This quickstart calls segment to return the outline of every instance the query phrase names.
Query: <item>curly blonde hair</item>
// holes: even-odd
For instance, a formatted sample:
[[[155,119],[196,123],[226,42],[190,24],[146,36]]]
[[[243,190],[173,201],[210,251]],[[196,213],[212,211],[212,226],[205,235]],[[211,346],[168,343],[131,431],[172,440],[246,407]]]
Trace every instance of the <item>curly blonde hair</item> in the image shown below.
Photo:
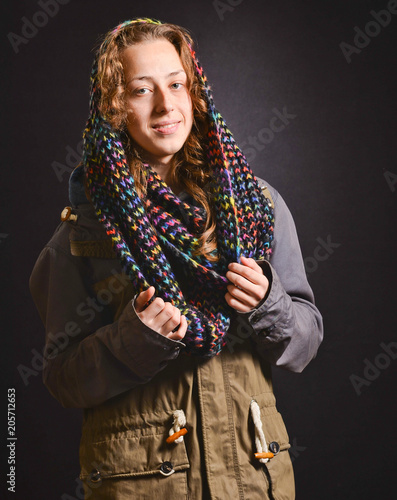
[[[138,195],[142,198],[146,195],[146,179],[143,172],[142,161],[127,131],[127,109],[125,97],[126,85],[122,60],[122,52],[129,47],[141,43],[161,39],[167,40],[174,45],[180,58],[187,77],[187,87],[191,96],[193,111],[193,124],[191,132],[182,149],[174,155],[170,168],[170,184],[177,183],[197,201],[206,210],[207,218],[203,232],[199,236],[199,246],[195,254],[203,254],[208,260],[215,261],[219,258],[212,252],[217,248],[215,231],[216,227],[213,205],[205,186],[211,179],[210,168],[206,160],[202,146],[206,139],[208,131],[208,110],[203,88],[199,82],[192,57],[193,41],[187,30],[174,24],[132,23],[111,31],[106,34],[99,49],[98,66],[98,78],[101,94],[99,105],[100,112],[114,128],[121,131],[125,140],[127,157]]]

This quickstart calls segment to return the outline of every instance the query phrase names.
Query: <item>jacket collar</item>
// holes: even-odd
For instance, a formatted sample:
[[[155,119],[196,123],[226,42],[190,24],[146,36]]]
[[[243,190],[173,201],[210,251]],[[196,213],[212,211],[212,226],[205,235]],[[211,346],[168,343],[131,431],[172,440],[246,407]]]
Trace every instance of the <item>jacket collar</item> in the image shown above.
[[[81,204],[90,203],[85,194],[84,181],[84,168],[83,164],[79,164],[72,172],[69,181],[69,199],[71,204],[74,208]]]

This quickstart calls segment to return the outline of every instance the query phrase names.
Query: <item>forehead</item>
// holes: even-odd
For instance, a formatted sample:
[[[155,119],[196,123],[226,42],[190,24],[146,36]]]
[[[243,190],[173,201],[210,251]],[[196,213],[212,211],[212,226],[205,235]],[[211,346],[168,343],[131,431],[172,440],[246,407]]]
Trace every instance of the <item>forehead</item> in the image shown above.
[[[183,70],[182,62],[176,49],[172,43],[164,39],[147,41],[129,47],[123,50],[121,58],[127,81],[134,77],[141,76],[162,76],[167,75],[178,70]]]

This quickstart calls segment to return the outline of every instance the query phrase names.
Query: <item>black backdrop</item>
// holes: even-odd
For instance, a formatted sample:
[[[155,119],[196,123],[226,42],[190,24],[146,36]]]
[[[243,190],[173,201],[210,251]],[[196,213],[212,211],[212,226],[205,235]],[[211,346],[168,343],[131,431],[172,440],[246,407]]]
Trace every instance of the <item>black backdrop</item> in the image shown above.
[[[57,226],[61,210],[67,203],[67,176],[76,161],[88,109],[88,81],[94,46],[99,36],[123,20],[138,16],[153,17],[185,26],[192,31],[198,43],[198,54],[214,92],[215,103],[247,155],[254,172],[276,187],[286,200],[294,216],[309,277],[325,321],[325,339],[316,358],[301,375],[274,369],[274,384],[279,407],[289,430],[299,500],[393,498],[396,434],[396,395],[393,385],[397,369],[395,270],[397,177],[395,128],[396,106],[396,58],[397,6],[395,1],[261,1],[257,0],[191,1],[62,0],[57,13],[52,0],[1,2],[3,53],[2,62],[3,130],[0,246],[2,281],[2,353],[8,370],[2,381],[4,402],[8,387],[15,387],[17,404],[16,494],[9,498],[48,500],[82,499],[77,481],[81,411],[62,408],[42,384],[38,355],[43,347],[44,331],[28,291],[28,278],[38,254]],[[291,114],[283,130],[272,134],[266,131],[275,112]],[[52,4],[53,11],[47,19],[42,15],[44,5]],[[2,455],[8,455],[4,435]],[[375,14],[388,9],[394,13]],[[2,488],[7,478],[2,474]]]

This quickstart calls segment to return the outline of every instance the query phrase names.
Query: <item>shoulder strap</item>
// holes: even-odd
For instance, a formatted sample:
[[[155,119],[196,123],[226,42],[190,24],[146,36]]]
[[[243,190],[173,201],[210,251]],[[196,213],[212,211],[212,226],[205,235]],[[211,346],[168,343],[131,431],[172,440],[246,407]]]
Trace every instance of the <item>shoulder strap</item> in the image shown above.
[[[113,259],[117,257],[112,247],[112,242],[109,238],[109,240],[100,240],[82,241],[78,241],[70,240],[71,253],[73,256],[86,257],[108,259]]]

